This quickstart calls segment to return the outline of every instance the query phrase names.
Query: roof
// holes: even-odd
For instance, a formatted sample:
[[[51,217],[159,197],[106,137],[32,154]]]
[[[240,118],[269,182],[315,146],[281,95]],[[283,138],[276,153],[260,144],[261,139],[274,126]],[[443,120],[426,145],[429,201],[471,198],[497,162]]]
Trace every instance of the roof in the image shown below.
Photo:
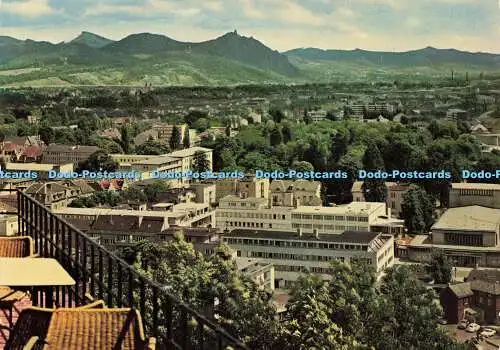
[[[88,153],[93,153],[101,150],[101,148],[94,146],[79,145],[73,146],[56,144],[52,144],[48,146],[43,150],[44,153],[51,152],[62,152],[66,153],[67,152]]]
[[[321,182],[317,181],[295,180],[297,181],[289,180],[275,180],[270,183],[269,190],[272,191],[279,191],[283,192],[290,191],[318,191],[321,186]]]
[[[27,171],[29,170],[34,171],[38,171],[47,172],[54,169],[55,166],[53,164],[43,163],[7,163],[6,165],[6,169],[14,171]]]
[[[500,184],[496,184],[478,183],[452,183],[452,189],[470,189],[491,190],[496,190],[500,191]]]
[[[223,237],[231,237],[229,238],[237,237],[259,239],[267,239],[303,241],[317,241],[342,243],[365,244],[369,244],[381,234],[376,232],[362,231],[346,231],[341,234],[319,234],[317,239],[314,234],[303,233],[300,237],[296,232],[286,231],[259,230],[241,229],[235,229],[228,233],[225,233]]]
[[[73,180],[69,180],[64,182],[64,184],[68,186],[77,187],[81,190],[82,194],[87,194],[95,192],[94,188],[91,186],[89,184],[86,180],[80,179],[75,179]]]
[[[158,139],[158,131],[156,130],[147,130],[137,135],[134,139],[134,144],[137,146],[141,145],[148,141],[150,137],[154,139],[154,140]]]
[[[22,154],[26,157],[31,158],[36,158],[41,156],[42,152],[42,148],[41,146],[31,145],[33,146],[28,146],[23,152]]]
[[[308,213],[312,214],[316,213],[325,215],[326,214],[334,214],[347,215],[351,214],[355,215],[362,214],[368,214],[376,210],[381,208],[385,208],[386,204],[377,202],[353,202],[349,204],[329,207],[317,206],[301,206],[293,210],[296,213]]]
[[[145,217],[141,221],[139,217],[131,216],[122,216],[118,217],[113,215],[103,215],[97,217],[95,221],[90,228],[91,231],[119,231],[124,233],[131,232],[141,232],[158,233],[162,231],[165,219],[161,217]]]
[[[500,270],[496,269],[473,269],[470,273],[466,280],[471,283],[471,289],[475,291],[479,291],[490,294],[496,295],[500,295]]]
[[[441,217],[436,224],[432,226],[431,230],[454,230],[461,231],[465,230],[476,231],[496,231],[500,225],[500,209],[494,209],[478,206],[465,206],[467,207],[452,208],[448,209]]]
[[[37,183],[30,186],[25,190],[26,193],[35,195],[36,194],[48,194],[60,192],[64,192],[69,189],[69,188],[59,183],[55,182],[49,182],[45,183]]]
[[[362,192],[362,186],[364,182],[362,181],[355,181],[352,186],[351,191],[352,192]],[[386,186],[391,188],[391,190],[398,190],[398,183],[394,182],[385,182]],[[408,189],[405,185],[404,188],[405,190]]]
[[[159,155],[161,156],[156,156],[149,158],[145,160],[141,160],[134,163],[134,165],[159,165],[167,163],[171,163],[179,161],[177,158],[174,158],[168,155]]]
[[[187,149],[179,150],[175,151],[168,154],[169,156],[174,157],[178,157],[182,158],[192,156],[197,152],[212,152],[212,150],[207,148],[201,147],[192,147]]]
[[[459,299],[474,295],[471,289],[471,285],[468,281],[463,283],[453,284],[449,285],[449,290]]]

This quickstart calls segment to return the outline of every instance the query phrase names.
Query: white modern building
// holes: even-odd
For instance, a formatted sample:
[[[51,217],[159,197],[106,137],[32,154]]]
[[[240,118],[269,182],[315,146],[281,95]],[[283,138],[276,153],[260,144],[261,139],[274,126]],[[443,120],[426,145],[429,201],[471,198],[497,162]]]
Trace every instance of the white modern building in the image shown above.
[[[307,233],[316,232],[330,234],[340,234],[346,231],[370,231],[372,225],[383,227],[385,223],[391,227],[397,224],[402,227],[403,221],[392,219],[386,215],[386,203],[354,202],[349,204],[330,207],[316,206],[300,206],[295,202],[295,206],[273,206],[271,197],[267,200],[262,198],[242,198],[235,196],[226,196],[219,201],[219,206],[216,210],[216,226],[220,232],[247,228],[265,230],[294,231],[301,229]]]
[[[223,235],[221,240],[237,251],[238,258],[256,258],[263,262],[272,263],[275,271],[275,288],[289,288],[293,282],[297,280],[301,273],[308,271],[315,273],[327,278],[331,268],[332,261],[337,261],[349,263],[356,259],[374,267],[379,276],[384,269],[394,265],[394,240],[392,236],[379,233],[362,231],[363,232],[347,231],[341,234],[305,234],[300,229],[296,232],[243,229],[238,229]]]

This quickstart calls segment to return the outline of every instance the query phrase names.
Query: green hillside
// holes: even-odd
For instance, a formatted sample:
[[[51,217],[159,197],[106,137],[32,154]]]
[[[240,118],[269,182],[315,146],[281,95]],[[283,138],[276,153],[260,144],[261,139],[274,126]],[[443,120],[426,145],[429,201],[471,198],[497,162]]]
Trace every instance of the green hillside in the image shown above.
[[[83,44],[93,48],[101,48],[114,42],[111,40],[107,38],[89,32],[83,31],[80,35],[71,41],[71,43]]]
[[[216,85],[284,83],[331,82],[352,81],[356,82],[399,81],[425,82],[430,80],[448,78],[452,69],[458,79],[467,73],[473,79],[484,74],[498,76],[500,65],[500,55],[464,52],[452,49],[444,50],[432,48],[398,53],[357,50],[344,51],[340,50],[297,49],[281,53],[266,46],[254,38],[241,36],[235,30],[214,39],[197,43],[180,42],[163,35],[146,33],[132,34],[118,41],[113,41],[93,33],[83,32],[75,39],[67,43],[54,44],[49,42],[17,39],[0,35],[0,86],[59,85],[140,85],[151,83],[155,85]]]
[[[222,58],[214,57],[204,54],[194,53],[187,55],[181,52],[173,52],[159,57],[144,59],[136,58],[133,64],[118,66],[90,66],[68,65],[64,66],[56,65],[50,65],[35,71],[28,71],[22,74],[17,70],[11,70],[12,74],[0,74],[0,85],[17,86],[28,86],[32,84],[42,85],[45,80],[47,85],[143,85],[147,82],[156,85],[221,85],[290,82],[290,79],[271,71],[267,71]]]

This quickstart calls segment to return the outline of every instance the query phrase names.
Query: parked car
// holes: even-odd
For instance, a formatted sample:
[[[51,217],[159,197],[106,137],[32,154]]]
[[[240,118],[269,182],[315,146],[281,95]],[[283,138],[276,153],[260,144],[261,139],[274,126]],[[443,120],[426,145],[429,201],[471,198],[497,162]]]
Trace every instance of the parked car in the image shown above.
[[[487,338],[491,337],[496,334],[496,331],[494,329],[488,328],[483,328],[480,333],[480,335]]]
[[[468,324],[468,321],[464,319],[460,321],[457,326],[460,329],[466,329]]]
[[[467,332],[471,332],[471,333],[479,331],[481,327],[478,324],[474,323],[469,323],[471,324],[467,325],[466,330]]]

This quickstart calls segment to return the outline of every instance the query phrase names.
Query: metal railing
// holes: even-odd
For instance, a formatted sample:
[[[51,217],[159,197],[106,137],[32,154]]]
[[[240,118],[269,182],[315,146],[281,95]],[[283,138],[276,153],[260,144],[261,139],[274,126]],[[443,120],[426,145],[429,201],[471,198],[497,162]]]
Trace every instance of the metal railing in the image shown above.
[[[87,295],[104,300],[108,307],[132,307],[138,310],[142,316],[146,334],[157,338],[157,349],[249,349],[243,343],[229,334],[217,324],[183,302],[164,287],[137,270],[65,220],[52,213],[49,209],[27,194],[17,190],[17,201],[19,234],[31,236],[34,240],[37,253],[42,257],[55,258],[76,281],[76,285],[71,287],[54,287],[49,298],[41,291],[33,294],[33,304],[46,307],[48,300],[59,306],[66,307],[78,306],[85,303]]]

